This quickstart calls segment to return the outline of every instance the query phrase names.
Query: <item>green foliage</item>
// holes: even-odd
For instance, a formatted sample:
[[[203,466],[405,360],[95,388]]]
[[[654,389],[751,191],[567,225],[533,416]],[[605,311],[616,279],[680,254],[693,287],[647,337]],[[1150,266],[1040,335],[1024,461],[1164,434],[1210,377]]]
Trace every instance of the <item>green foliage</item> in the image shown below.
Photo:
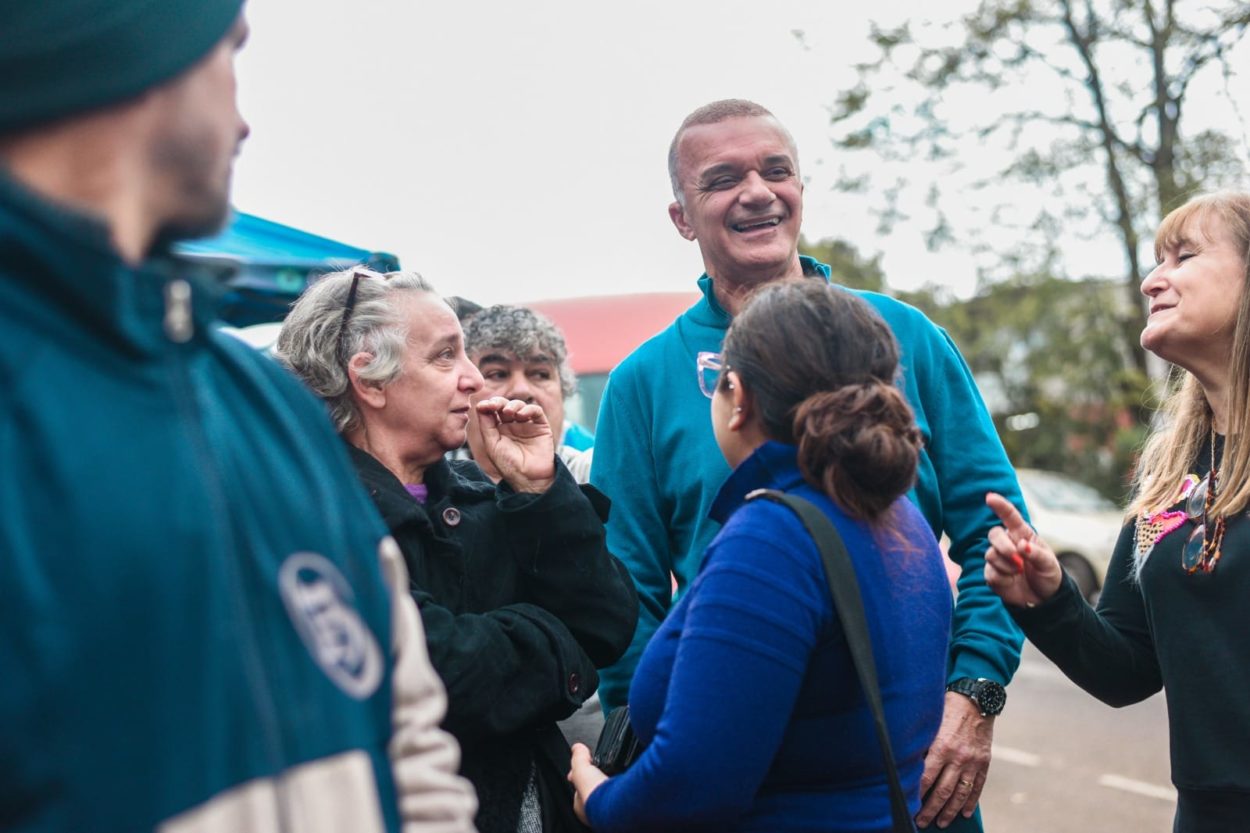
[[[911,42],[911,37],[909,29],[906,25],[893,29],[882,29],[874,25],[870,34],[870,38],[874,43],[887,57],[894,48],[898,45]]]
[[[1143,439],[1149,378],[1135,368],[1123,349],[1120,322],[1124,295],[1115,281],[1070,281],[1048,275],[1024,275],[987,286],[971,300],[945,299],[930,289],[898,295],[945,328],[959,347],[984,392],[1009,456],[1015,465],[1061,471],[1091,485],[1118,502],[1125,497],[1124,478]],[[1012,415],[1036,414],[1036,424],[1019,429]]]
[[[1212,130],[1205,130],[1190,137],[1177,150],[1180,174],[1177,186],[1183,195],[1204,189],[1208,183],[1215,185],[1230,185],[1238,181],[1244,172],[1237,159],[1237,144],[1229,135]],[[1162,207],[1165,212],[1177,206],[1166,205]]]
[[[963,354],[984,395],[1013,464],[1063,472],[1094,487],[1113,500],[1123,501],[1127,474],[1144,437],[1151,380],[1135,367],[1123,344],[1122,321],[1128,301],[1117,280],[1070,281],[1044,272],[1023,273],[983,287],[972,298],[957,298],[941,285],[930,284],[913,291],[892,292],[878,257],[866,257],[843,239],[800,240],[800,251],[830,265],[835,282],[854,288],[887,292],[921,310],[949,334]],[[1021,421],[1011,417],[1032,414],[1038,419]]]
[[[869,97],[867,89],[862,86],[858,86],[841,92],[836,99],[832,118],[835,122],[849,117],[858,113],[866,106]]]
[[[888,232],[905,214],[898,206],[902,189],[939,187],[941,195],[928,201],[935,218],[927,237],[930,246],[964,243],[982,259],[984,273],[991,278],[1042,268],[1061,277],[1072,277],[1063,262],[1063,243],[1074,235],[1114,234],[1124,253],[1122,296],[1127,299],[1143,276],[1152,234],[1161,217],[1193,191],[1228,186],[1243,175],[1237,149],[1245,140],[1211,128],[1186,131],[1187,96],[1198,82],[1223,83],[1231,124],[1239,124],[1238,103],[1231,96],[1229,56],[1250,26],[1250,4],[1234,0],[984,0],[962,20],[889,27],[874,25],[869,37],[879,57],[858,66],[858,82],[837,96],[832,112],[835,146],[847,152],[846,170],[862,171],[853,154],[870,152],[892,165],[886,186],[854,178],[858,192],[876,196],[881,231]],[[1127,301],[1116,305],[1104,329],[1139,375],[1146,373],[1145,357],[1135,338],[1140,311]],[[928,159],[931,170],[914,184],[897,173],[898,166]],[[985,228],[997,239],[1016,233],[1016,242],[987,246]],[[960,222],[942,207],[955,199],[963,210]],[[1021,187],[1034,195],[1021,199]]]
[[[823,239],[812,243],[801,237],[799,243],[799,251],[831,266],[833,280],[847,287],[880,292],[886,291],[885,277],[880,265],[880,256],[869,259],[862,256],[852,244],[839,239]]]

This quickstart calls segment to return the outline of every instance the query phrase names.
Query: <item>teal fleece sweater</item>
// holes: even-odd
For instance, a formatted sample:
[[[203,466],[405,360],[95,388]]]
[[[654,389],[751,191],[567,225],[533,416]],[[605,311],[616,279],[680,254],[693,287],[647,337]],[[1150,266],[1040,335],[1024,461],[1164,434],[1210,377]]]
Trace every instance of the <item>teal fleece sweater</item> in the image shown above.
[[[275,363],[211,327],[213,304],[205,288],[121,264],[101,224],[43,201],[0,173],[0,600],[0,829],[14,833],[147,831],[210,802],[223,813],[254,798],[255,816],[231,816],[236,831],[268,825],[263,797],[279,775],[292,796],[297,773],[310,773],[352,796],[373,793],[381,829],[399,831],[401,819],[388,747],[393,731],[391,606],[376,555],[386,530],[355,478],[321,404]],[[368,774],[347,785],[337,763],[364,759]],[[174,286],[191,292],[179,316]]]
[[[627,703],[629,685],[643,650],[674,601],[670,574],[676,577],[678,598],[694,578],[706,548],[720,526],[708,516],[716,495],[731,471],[717,446],[710,424],[710,402],[699,389],[695,357],[702,351],[719,351],[731,318],[715,300],[712,278],[705,274],[698,281],[704,297],[664,330],[639,347],[611,373],[598,418],[591,482],[611,497],[613,507],[608,526],[608,549],[628,566],[637,585],[641,604],[637,630],[629,651],[618,664],[601,672],[600,696],[608,709]],[[925,439],[916,484],[910,496],[936,534],[950,538],[950,556],[961,568],[953,623],[948,680],[983,677],[1007,684],[1018,665],[1023,636],[983,578],[987,533],[998,522],[983,500],[987,491],[996,491],[1023,508],[1017,480],[967,366],[949,336],[915,308],[876,292],[854,291],[881,313],[901,345],[902,387]],[[830,267],[804,256],[804,272],[815,279],[829,280]]]

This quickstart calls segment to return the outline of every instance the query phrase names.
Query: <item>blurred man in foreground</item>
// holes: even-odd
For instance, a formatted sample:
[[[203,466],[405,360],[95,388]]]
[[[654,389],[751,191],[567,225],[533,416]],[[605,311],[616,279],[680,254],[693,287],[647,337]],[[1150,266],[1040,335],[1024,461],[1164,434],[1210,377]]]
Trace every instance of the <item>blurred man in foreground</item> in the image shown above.
[[[457,771],[455,743],[439,729],[446,697],[430,665],[399,553],[362,490],[319,403],[273,363],[211,328],[213,301],[203,286],[150,264],[170,240],[213,232],[226,217],[232,160],[248,129],[236,109],[234,55],[247,35],[238,0],[20,0],[6,5],[0,33],[0,460],[0,681],[0,827],[14,831],[293,831],[470,830],[475,800]]]

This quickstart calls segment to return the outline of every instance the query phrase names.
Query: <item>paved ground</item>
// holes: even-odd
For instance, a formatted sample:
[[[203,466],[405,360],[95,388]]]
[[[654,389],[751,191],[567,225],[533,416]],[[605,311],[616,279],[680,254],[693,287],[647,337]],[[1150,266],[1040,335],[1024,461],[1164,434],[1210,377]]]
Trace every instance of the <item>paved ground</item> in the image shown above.
[[[1010,688],[1007,708],[996,725],[994,761],[981,805],[987,833],[1089,833],[1168,833],[1171,829],[1176,795],[1169,776],[1166,706],[1161,694],[1127,709],[1112,709],[1081,691],[1032,647],[1026,644],[1023,664]]]
[[[1169,833],[1175,806],[1175,791],[1170,784],[1166,710],[1162,694],[1127,709],[1112,709],[1084,693],[1027,643],[1021,667],[1008,691],[1008,706],[996,724],[994,760],[982,804],[986,833]],[[603,723],[595,703],[562,726],[571,740],[592,741]]]

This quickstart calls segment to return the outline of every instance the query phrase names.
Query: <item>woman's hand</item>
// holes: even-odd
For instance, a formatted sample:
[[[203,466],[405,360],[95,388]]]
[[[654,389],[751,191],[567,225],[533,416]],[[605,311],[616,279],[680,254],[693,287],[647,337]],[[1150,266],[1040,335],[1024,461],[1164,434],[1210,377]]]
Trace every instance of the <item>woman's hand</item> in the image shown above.
[[[1058,589],[1063,579],[1063,570],[1054,552],[1025,521],[1017,509],[1001,495],[991,492],[986,495],[986,503],[998,516],[1004,525],[990,529],[985,572],[986,583],[1008,604],[1019,607],[1032,607],[1050,598]]]
[[[491,463],[503,479],[518,492],[543,493],[550,487],[555,477],[555,448],[553,432],[541,407],[536,404],[527,404],[519,400],[508,400],[503,397],[492,397],[476,403],[478,424],[486,451]]]
[[[608,776],[591,763],[591,753],[587,746],[577,742],[572,748],[572,761],[568,779],[575,789],[574,812],[583,823],[589,825],[585,812],[585,805],[592,793],[603,783],[608,780]]]

